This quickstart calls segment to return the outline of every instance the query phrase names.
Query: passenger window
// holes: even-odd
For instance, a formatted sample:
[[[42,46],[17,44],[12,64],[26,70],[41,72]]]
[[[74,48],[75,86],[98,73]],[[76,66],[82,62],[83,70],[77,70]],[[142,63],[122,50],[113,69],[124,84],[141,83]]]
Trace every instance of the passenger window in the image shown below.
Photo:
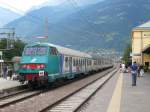
[[[65,67],[68,67],[69,63],[68,57],[65,57]]]
[[[80,67],[80,58],[78,64]]]
[[[75,66],[76,65],[75,60],[74,58],[73,60],[73,66]]]

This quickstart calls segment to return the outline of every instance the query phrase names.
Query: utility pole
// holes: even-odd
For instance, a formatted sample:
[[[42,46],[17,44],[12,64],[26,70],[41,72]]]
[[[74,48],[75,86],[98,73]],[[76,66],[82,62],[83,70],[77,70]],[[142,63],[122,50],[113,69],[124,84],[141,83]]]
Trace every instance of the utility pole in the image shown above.
[[[0,76],[2,76],[3,70],[3,65],[4,61],[2,57],[3,55],[3,51],[10,50],[13,48],[13,44],[12,41],[14,40],[15,30],[14,28],[0,28],[0,38],[4,38],[2,39],[6,38],[6,45],[7,43],[6,48],[0,49],[0,72],[1,70]]]
[[[45,34],[46,40],[48,43],[48,17],[46,17],[45,20]]]
[[[0,76],[2,76],[3,71],[3,67],[2,63],[4,62],[2,58],[2,51],[0,51],[0,60],[1,68],[1,72]]]
[[[0,38],[6,38],[7,43],[6,48],[2,49],[0,49],[1,50],[3,51],[12,49],[13,47],[12,43],[13,45],[12,40],[14,40],[15,31],[14,28],[0,28]]]

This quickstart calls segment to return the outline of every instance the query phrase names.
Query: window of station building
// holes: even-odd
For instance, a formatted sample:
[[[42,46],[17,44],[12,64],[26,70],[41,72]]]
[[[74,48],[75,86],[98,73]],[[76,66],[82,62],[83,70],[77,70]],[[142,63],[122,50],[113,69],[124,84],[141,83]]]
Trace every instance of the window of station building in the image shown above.
[[[58,54],[56,48],[52,47],[50,49],[50,54],[53,55],[57,55]]]

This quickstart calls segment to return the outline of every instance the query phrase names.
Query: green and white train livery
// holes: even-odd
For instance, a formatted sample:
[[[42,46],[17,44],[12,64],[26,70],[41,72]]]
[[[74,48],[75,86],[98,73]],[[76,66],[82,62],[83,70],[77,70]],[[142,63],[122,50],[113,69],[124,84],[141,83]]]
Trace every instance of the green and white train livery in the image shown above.
[[[89,72],[94,71],[112,66],[112,61],[104,58],[95,58],[92,56],[88,54],[82,52],[67,48],[51,44],[47,43],[37,43],[30,45],[26,45],[26,47],[24,49],[21,60],[21,65],[19,70],[19,74],[20,78],[19,78],[21,82],[28,81],[29,84],[34,85],[36,84],[41,85],[56,81],[58,79],[66,78],[69,79],[74,78],[76,75],[81,74],[86,74]]]

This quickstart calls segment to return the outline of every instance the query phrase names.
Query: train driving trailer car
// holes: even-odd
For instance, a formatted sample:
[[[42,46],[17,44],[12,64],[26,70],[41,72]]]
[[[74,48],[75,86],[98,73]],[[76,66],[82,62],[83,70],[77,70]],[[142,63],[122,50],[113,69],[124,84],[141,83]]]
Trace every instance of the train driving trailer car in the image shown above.
[[[21,61],[21,65],[19,70],[19,74],[20,78],[19,77],[20,82],[28,81],[29,84],[33,86],[35,86],[44,85],[49,83],[54,82],[58,79],[64,78],[71,79],[75,77],[76,75],[81,74],[86,74],[94,70],[102,69],[105,67],[109,67],[113,65],[110,63],[106,63],[106,59],[105,58],[105,63],[103,62],[104,60],[100,58],[94,58],[90,55],[82,52],[67,48],[52,44],[46,43],[36,43],[34,44],[30,44],[25,46],[22,56]]]

